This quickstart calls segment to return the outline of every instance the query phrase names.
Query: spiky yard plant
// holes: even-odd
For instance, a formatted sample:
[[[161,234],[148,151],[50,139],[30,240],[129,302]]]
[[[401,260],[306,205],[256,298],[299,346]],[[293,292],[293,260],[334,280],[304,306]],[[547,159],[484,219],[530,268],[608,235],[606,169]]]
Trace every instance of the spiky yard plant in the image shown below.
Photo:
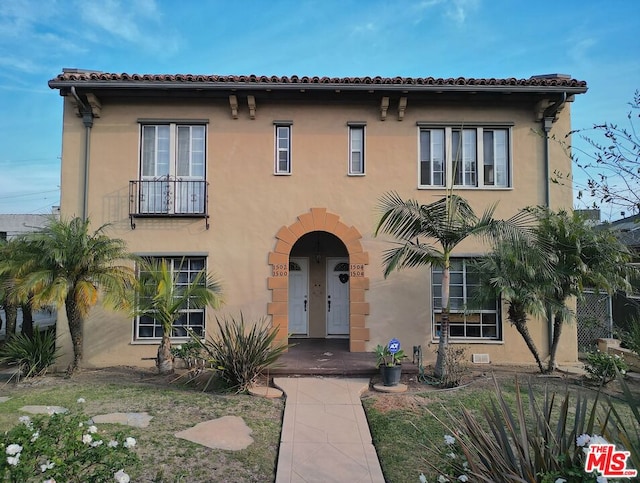
[[[49,367],[53,364],[60,355],[59,351],[56,348],[56,341],[55,330],[40,331],[36,330],[31,336],[24,334],[17,334],[5,343],[0,349],[0,364],[6,364],[17,367],[19,376],[26,378],[36,376],[44,375]]]
[[[264,317],[248,327],[241,312],[238,320],[232,316],[220,318],[216,318],[218,330],[217,334],[203,341],[199,338],[195,338],[201,345],[207,356],[208,365],[215,370],[203,388],[206,389],[214,377],[218,376],[231,388],[239,392],[244,392],[269,368],[274,366],[279,358],[290,345],[286,343],[274,344],[277,333],[277,328],[270,326]]]

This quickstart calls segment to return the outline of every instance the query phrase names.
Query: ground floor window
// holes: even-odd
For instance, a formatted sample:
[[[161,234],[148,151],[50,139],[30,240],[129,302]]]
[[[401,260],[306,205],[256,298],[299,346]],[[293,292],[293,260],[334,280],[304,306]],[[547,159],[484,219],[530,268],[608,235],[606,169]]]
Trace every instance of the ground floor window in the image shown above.
[[[168,263],[173,274],[173,278],[178,286],[182,285],[186,286],[195,279],[198,273],[206,267],[206,257],[150,257],[148,258],[165,259]],[[200,336],[204,336],[205,332],[205,308],[193,308],[188,306],[181,311],[181,317],[174,323],[171,337],[176,338],[185,338],[189,337],[187,329]],[[135,319],[134,335],[137,340],[157,340],[161,339],[163,335],[163,331],[161,323],[151,316],[141,316]]]
[[[458,258],[451,261],[450,278],[450,313],[449,336],[453,339],[479,339],[500,340],[502,336],[501,331],[499,305],[498,300],[494,299],[480,303],[477,298],[480,287],[479,274],[469,259]],[[442,306],[442,269],[435,266],[432,270],[433,296],[433,334],[438,338],[441,332]]]

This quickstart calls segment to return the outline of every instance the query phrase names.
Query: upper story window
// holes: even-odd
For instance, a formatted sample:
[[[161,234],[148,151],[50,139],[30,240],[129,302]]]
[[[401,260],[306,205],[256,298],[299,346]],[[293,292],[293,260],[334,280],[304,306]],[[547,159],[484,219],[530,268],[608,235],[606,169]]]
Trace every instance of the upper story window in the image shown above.
[[[509,141],[510,129],[506,127],[476,127],[466,128],[421,126],[419,133],[419,187],[507,188],[510,187],[510,170],[511,166]]]
[[[291,123],[281,123],[275,122],[275,174],[291,174]]]
[[[365,128],[364,124],[349,124],[349,175],[361,175],[365,174]]]
[[[137,190],[138,204],[138,214],[205,214],[206,190],[205,172],[206,168],[206,126],[201,124],[197,125],[167,123],[165,124],[143,124],[141,128],[141,161],[139,185]]]
[[[478,273],[468,259],[451,259],[450,276],[450,311],[449,334],[451,338],[500,340],[501,334],[499,303],[498,299],[493,299],[485,302],[481,305],[475,300],[480,288],[480,282]],[[439,338],[442,313],[442,269],[434,267],[432,271],[433,311],[433,335]]]

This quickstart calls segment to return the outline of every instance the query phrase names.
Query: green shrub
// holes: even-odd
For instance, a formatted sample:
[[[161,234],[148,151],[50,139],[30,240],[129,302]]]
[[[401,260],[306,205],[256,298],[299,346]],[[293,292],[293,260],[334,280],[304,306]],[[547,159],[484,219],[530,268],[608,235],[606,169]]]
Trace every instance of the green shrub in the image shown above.
[[[622,357],[616,354],[615,355],[604,352],[598,350],[588,353],[586,357],[585,369],[588,373],[587,378],[598,384],[607,384],[616,378],[616,373],[620,372],[623,376],[629,368]]]
[[[49,367],[53,364],[60,355],[56,348],[56,342],[55,331],[45,331],[41,332],[36,330],[31,337],[24,334],[17,334],[4,344],[0,351],[0,363],[17,366],[23,378],[44,375]]]
[[[132,449],[136,443],[135,439],[118,432],[109,436],[91,424],[89,418],[82,414],[54,414],[50,416],[42,415],[32,418],[28,416],[20,416],[20,423],[0,437],[0,480],[10,482],[87,482],[129,482],[130,478],[125,469],[137,463],[138,457]]]
[[[192,368],[197,365],[197,361],[202,360],[204,356],[201,344],[196,340],[192,339],[184,343],[177,345],[172,345],[171,350],[172,355],[183,360],[187,368]]]
[[[490,405],[482,408],[478,416],[464,407],[460,416],[447,412],[446,421],[429,411],[451,435],[441,451],[440,461],[449,452],[456,455],[455,464],[444,467],[434,465],[435,458],[427,459],[436,475],[433,481],[470,481],[503,482],[517,481],[526,483],[591,482],[601,481],[595,473],[584,473],[586,449],[590,444],[608,442],[615,444],[617,448],[630,451],[630,467],[636,468],[640,433],[640,413],[626,384],[622,381],[626,401],[635,417],[635,422],[627,415],[618,411],[611,401],[599,402],[599,394],[592,402],[578,393],[573,405],[568,391],[560,401],[556,394],[545,391],[543,401],[537,401],[532,387],[529,383],[527,401],[523,400],[520,385],[516,379],[516,400],[513,407],[506,402],[496,378],[494,378],[496,398]],[[461,463],[457,458],[462,452]],[[422,475],[420,481],[428,481]],[[455,444],[458,450],[452,450]]]
[[[216,318],[218,329],[217,335],[204,341],[198,338],[194,338],[201,346],[206,354],[207,364],[212,367],[215,375],[219,375],[228,386],[240,392],[245,391],[255,382],[258,377],[275,364],[277,360],[289,346],[288,344],[273,345],[277,332],[276,328],[268,326],[264,317],[248,329],[241,312],[239,321],[232,317],[220,319]],[[204,388],[211,382],[211,377]]]
[[[627,331],[623,331],[619,334],[621,341],[621,347],[627,348],[629,349],[639,356],[640,356],[640,319],[632,319],[629,323]]]

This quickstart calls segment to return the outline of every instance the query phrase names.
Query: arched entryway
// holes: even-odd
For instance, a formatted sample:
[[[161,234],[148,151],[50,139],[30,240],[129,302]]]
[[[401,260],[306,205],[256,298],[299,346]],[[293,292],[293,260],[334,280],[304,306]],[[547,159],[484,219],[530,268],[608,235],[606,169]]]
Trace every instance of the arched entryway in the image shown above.
[[[278,329],[277,341],[286,341],[292,329],[302,337],[348,337],[350,352],[365,352],[365,342],[369,340],[369,329],[365,326],[369,308],[365,295],[369,287],[369,279],[365,275],[369,259],[368,253],[362,250],[360,231],[343,223],[338,215],[329,212],[324,208],[312,208],[309,213],[301,214],[293,224],[281,228],[276,235],[275,246],[269,257],[272,273],[268,280],[268,287],[272,293],[272,301],[268,306],[268,313],[272,318],[273,325]],[[290,275],[293,271],[293,285],[290,289]]]

